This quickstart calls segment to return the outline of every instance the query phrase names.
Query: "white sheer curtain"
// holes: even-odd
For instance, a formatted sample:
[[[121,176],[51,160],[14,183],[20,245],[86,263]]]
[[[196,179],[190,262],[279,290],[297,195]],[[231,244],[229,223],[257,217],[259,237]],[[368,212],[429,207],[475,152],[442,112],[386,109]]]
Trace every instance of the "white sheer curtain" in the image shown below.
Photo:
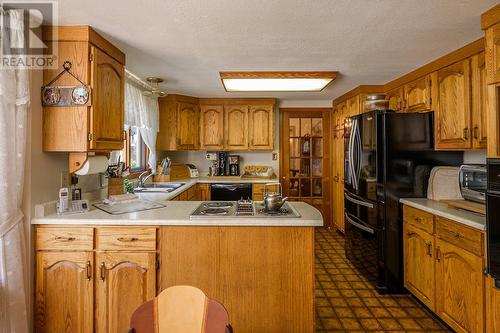
[[[139,128],[141,137],[149,150],[149,157],[148,164],[154,174],[156,171],[156,139],[159,128],[159,111],[158,100],[156,96],[147,96],[142,93],[142,90],[132,83],[127,81],[125,87],[125,124],[131,126],[135,126]]]
[[[28,332],[27,303],[26,299],[28,282],[27,271],[27,253],[23,223],[24,217],[21,208],[22,201],[26,136],[27,114],[29,99],[28,85],[29,81],[27,70],[15,69],[0,69],[0,169],[4,175],[0,183],[0,333],[21,333]],[[6,28],[9,33],[1,36],[3,46],[14,45],[19,45],[23,38],[23,17],[22,11],[12,10],[5,12],[0,8],[1,14],[10,25]]]

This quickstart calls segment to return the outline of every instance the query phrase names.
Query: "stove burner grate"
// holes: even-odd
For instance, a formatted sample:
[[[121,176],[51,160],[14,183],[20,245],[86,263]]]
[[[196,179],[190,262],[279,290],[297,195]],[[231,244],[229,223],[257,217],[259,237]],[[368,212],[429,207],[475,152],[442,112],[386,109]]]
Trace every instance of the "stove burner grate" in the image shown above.
[[[200,214],[207,215],[226,215],[228,214],[228,210],[227,209],[219,208],[208,208],[201,211]]]

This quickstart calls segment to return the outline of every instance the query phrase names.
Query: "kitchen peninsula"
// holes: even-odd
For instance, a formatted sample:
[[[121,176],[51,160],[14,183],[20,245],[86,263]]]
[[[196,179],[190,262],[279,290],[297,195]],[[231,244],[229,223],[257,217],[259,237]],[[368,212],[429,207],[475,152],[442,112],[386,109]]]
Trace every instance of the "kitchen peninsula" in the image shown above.
[[[62,331],[68,319],[79,327],[88,327],[91,332],[94,322],[98,331],[127,331],[130,315],[139,305],[153,297],[165,288],[175,285],[191,285],[202,289],[209,297],[217,300],[226,306],[235,332],[314,332],[314,227],[323,225],[321,213],[315,208],[303,202],[288,203],[301,217],[253,217],[239,216],[190,218],[200,201],[162,201],[165,207],[157,209],[118,215],[111,215],[95,208],[86,213],[74,215],[49,214],[32,220],[36,230],[35,243],[37,256],[36,311],[36,326],[42,331]]]

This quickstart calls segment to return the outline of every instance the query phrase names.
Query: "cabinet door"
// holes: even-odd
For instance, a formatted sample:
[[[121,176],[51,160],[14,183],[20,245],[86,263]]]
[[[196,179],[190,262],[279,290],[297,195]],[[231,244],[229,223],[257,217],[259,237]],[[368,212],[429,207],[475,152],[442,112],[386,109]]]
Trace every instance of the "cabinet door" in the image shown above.
[[[461,332],[483,332],[484,324],[484,287],[483,262],[482,258],[440,239],[436,239],[436,311],[439,316],[456,331]]]
[[[230,105],[225,107],[225,149],[230,150],[248,150],[248,106],[244,105]]]
[[[486,71],[485,60],[485,55],[484,52],[477,55],[472,58],[471,73],[472,95],[472,136],[473,140],[472,144],[474,149],[486,149],[487,143],[487,112],[486,108],[487,94]]]
[[[249,149],[254,150],[272,150],[274,147],[274,116],[273,105],[265,105],[263,106],[250,106],[249,113]]]
[[[131,315],[138,306],[154,298],[156,294],[156,280],[155,253],[139,252],[134,253],[122,252],[104,252],[102,253],[97,253],[96,263],[96,332],[117,333],[128,332]]]
[[[470,93],[470,63],[468,59],[439,70],[434,75],[436,83],[435,90],[436,102],[436,126],[437,130],[436,141],[436,149],[464,149],[471,148],[470,121],[471,121],[470,114],[471,114],[470,107],[471,98]]]
[[[95,150],[119,150],[123,149],[124,137],[124,66],[96,47],[91,47],[92,56],[91,69],[92,99],[90,127],[91,132],[90,149]]]
[[[93,267],[93,252],[47,252],[39,251],[36,256],[36,287],[35,332],[70,332],[89,333],[93,332]]]
[[[487,311],[486,315],[487,321],[486,328],[486,332],[491,333],[500,333],[500,288],[495,287],[495,283],[493,277],[488,277],[486,284],[486,307]]]
[[[177,105],[177,149],[191,150],[198,149],[199,145],[199,109],[198,105],[191,103],[179,102]]]
[[[431,110],[432,105],[431,94],[431,81],[430,77],[426,76],[419,79],[413,81],[404,85],[405,112],[417,112]]]
[[[224,132],[223,123],[224,114],[222,105],[200,105],[200,149],[223,149]]]
[[[390,91],[386,94],[386,98],[389,102],[389,109],[399,112],[403,111],[404,103],[404,91],[403,87],[399,87]]]
[[[435,262],[433,257],[434,243],[434,236],[405,223],[403,239],[404,243],[404,284],[407,289],[418,298],[432,310],[435,310]]]
[[[360,114],[360,99],[358,95],[347,100],[347,109],[348,117],[352,117]]]
[[[486,30],[485,35],[486,46],[487,54],[487,59],[486,59],[488,71],[487,78],[488,84],[492,84],[500,82],[500,23],[498,23]]]

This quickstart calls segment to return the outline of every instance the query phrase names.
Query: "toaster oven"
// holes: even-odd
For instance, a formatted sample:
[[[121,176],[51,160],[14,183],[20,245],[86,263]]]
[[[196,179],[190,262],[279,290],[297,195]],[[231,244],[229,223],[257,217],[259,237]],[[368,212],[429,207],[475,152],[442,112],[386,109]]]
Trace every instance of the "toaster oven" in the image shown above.
[[[459,178],[460,186],[461,193],[464,199],[473,201],[481,203],[485,203],[485,195],[487,187],[487,172],[486,165],[476,164],[478,165],[462,165],[460,168]]]

